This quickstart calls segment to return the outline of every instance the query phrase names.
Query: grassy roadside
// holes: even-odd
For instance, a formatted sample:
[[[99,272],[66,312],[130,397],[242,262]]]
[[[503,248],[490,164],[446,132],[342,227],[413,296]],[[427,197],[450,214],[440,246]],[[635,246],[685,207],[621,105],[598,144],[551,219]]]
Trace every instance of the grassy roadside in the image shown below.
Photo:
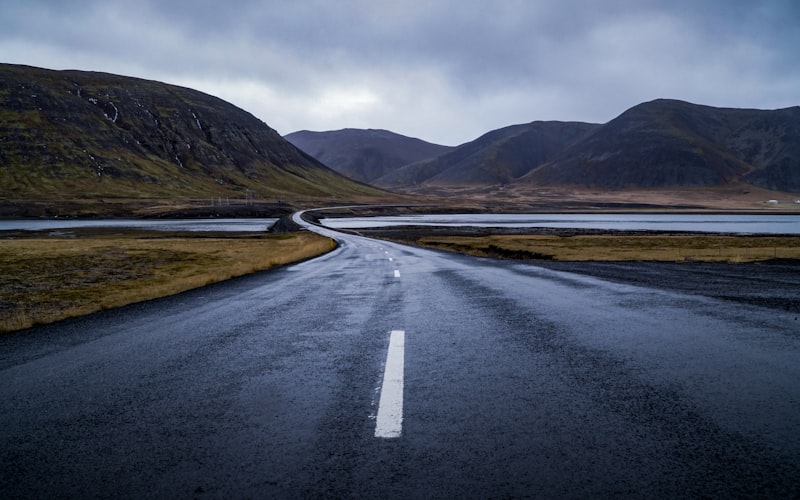
[[[223,233],[210,234],[167,233],[152,231],[103,232],[95,230],[46,235],[16,235],[0,240],[0,332],[5,332],[169,295],[231,278],[314,257],[336,248],[333,240],[308,232],[302,232],[276,235]]]
[[[423,246],[481,256],[520,259],[534,259],[572,261],[695,261],[739,263],[781,258],[790,259],[800,259],[800,236],[718,236],[714,235],[668,236],[578,235],[569,237],[545,235],[483,235],[479,236],[424,236],[417,239],[415,243]]]

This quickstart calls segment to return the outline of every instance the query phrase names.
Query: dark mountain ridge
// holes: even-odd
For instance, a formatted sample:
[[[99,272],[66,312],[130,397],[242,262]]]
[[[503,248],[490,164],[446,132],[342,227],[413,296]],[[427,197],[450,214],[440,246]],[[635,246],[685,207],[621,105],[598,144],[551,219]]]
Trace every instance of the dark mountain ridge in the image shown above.
[[[375,185],[398,187],[423,184],[440,186],[454,184],[508,184],[555,156],[567,146],[595,129],[597,125],[577,122],[537,121],[526,124],[513,125],[489,132],[475,140],[464,144],[445,154],[409,165],[376,180]]]
[[[633,107],[560,153],[557,157],[523,177],[522,181],[539,185],[582,185],[609,189],[717,186],[739,182],[775,190],[800,191],[800,107],[771,110],[717,108],[673,100],[659,99]]]
[[[266,199],[349,197],[378,194],[378,190],[342,177],[286,141],[275,131],[251,114],[223,100],[195,90],[137,78],[85,71],[57,71],[16,65],[0,64],[0,197],[16,201],[82,198],[185,198],[242,197]]]
[[[800,107],[772,110],[718,108],[674,100],[660,99],[635,106],[604,125],[575,122],[534,122],[495,130],[437,157],[406,165],[372,182],[377,185],[398,189],[406,188],[421,192],[451,187],[487,186],[552,187],[565,186],[609,190],[714,187],[740,185],[750,185],[774,191],[800,192]]]
[[[350,128],[335,131],[317,132],[304,130],[287,134],[285,139],[337,172],[358,181],[370,183],[404,165],[443,154],[453,148],[405,136],[381,129],[357,129]]]

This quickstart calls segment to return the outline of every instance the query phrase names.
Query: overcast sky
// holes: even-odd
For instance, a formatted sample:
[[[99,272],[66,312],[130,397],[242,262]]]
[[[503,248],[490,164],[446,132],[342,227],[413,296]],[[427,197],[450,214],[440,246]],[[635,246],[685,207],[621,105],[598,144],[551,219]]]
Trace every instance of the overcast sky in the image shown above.
[[[246,109],[283,134],[302,129],[381,128],[447,145],[458,145],[502,126],[539,120],[571,120],[605,123],[637,103],[663,97],[716,106],[771,109],[800,105],[800,0],[552,0],[386,0],[0,0],[0,61],[51,68],[104,71],[192,87],[220,97]]]

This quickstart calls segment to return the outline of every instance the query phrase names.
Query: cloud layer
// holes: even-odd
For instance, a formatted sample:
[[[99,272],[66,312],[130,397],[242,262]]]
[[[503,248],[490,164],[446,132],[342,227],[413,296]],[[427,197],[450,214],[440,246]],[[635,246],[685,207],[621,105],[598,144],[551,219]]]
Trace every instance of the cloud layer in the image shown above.
[[[381,128],[453,146],[497,127],[536,120],[574,120],[604,123],[634,104],[660,97],[681,99],[703,104],[728,107],[776,108],[800,105],[800,4],[792,0],[757,1],[617,0],[592,1],[470,0],[371,0],[221,1],[201,0],[141,1],[103,0],[5,0],[0,25],[0,62],[120,73],[193,87],[226,99],[247,110],[284,134],[300,129]]]

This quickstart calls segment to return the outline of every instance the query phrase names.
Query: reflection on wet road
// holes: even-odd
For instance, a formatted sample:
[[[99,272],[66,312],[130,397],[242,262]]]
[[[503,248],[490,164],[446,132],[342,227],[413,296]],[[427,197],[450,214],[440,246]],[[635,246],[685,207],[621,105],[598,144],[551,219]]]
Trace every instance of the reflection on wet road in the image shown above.
[[[319,259],[178,295],[0,338],[0,497],[239,497],[324,496],[395,497],[798,496],[800,488],[800,329],[793,313],[673,291],[626,285],[523,263],[477,259],[338,234],[341,248]],[[383,397],[391,417],[383,428]]]

